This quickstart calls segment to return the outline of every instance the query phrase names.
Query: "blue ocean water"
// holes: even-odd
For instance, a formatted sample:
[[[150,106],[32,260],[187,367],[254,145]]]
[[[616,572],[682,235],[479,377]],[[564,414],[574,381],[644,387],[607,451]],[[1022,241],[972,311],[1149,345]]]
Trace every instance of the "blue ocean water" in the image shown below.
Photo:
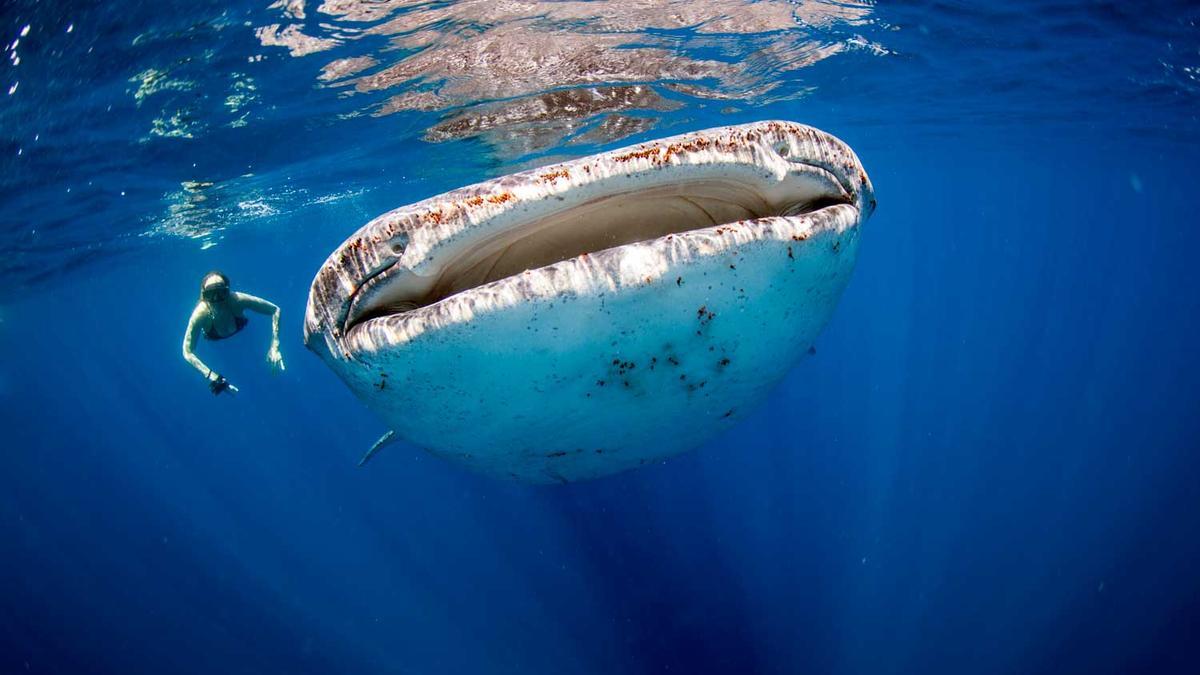
[[[1188,2],[667,2],[205,2],[6,4],[0,10],[0,280],[0,673],[882,673],[1197,672],[1200,668],[1200,388],[1197,197],[1200,172],[1200,7]],[[479,477],[406,445],[388,447],[365,469],[354,464],[385,427],[299,341],[310,279],[332,248],[374,215],[445,190],[540,163],[683,131],[770,118],[803,121],[840,136],[856,149],[876,187],[880,207],[865,227],[857,269],[830,326],[770,399],[730,433],[672,461],[590,483],[537,488]],[[178,349],[201,275],[214,267],[283,308],[284,373],[274,377],[262,361],[270,334],[264,321],[200,354],[242,388],[237,397],[213,397]]]

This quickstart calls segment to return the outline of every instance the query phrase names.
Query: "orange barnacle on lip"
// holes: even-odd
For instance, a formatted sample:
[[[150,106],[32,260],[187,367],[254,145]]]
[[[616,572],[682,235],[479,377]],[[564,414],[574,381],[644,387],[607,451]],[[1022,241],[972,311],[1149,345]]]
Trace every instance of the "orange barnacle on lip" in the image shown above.
[[[622,163],[637,159],[645,159],[658,156],[659,152],[659,147],[653,147],[644,150],[632,152],[619,156],[613,158],[613,161]]]
[[[553,182],[560,178],[566,179],[569,178],[569,172],[565,169],[561,169],[556,171],[546,173],[539,176],[540,180],[547,182]]]

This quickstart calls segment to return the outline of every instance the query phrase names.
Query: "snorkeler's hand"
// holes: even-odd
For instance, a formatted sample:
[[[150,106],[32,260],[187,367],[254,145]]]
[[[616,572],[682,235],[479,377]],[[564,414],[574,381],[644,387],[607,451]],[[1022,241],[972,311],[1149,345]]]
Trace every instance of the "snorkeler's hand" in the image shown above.
[[[286,368],[281,353],[278,348],[278,346],[272,346],[266,357],[268,362],[275,372],[281,372],[287,369]]]
[[[237,393],[238,389],[222,376],[215,373],[211,373],[210,378],[210,390],[215,395],[221,394],[222,392]]]

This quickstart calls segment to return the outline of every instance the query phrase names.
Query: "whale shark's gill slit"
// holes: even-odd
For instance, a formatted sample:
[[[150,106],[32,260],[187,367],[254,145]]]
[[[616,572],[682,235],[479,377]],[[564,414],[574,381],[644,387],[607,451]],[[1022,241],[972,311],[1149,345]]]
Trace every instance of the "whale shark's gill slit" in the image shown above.
[[[432,305],[449,296],[523,272],[580,256],[639,242],[740,221],[770,217],[801,215],[839,204],[852,204],[852,199],[838,189],[808,181],[787,185],[761,185],[746,181],[722,179],[678,184],[600,196],[569,206],[553,214],[516,225],[464,245],[445,259],[435,276],[418,285],[386,280],[372,291],[371,300],[356,308],[346,320],[346,330],[372,319]]]

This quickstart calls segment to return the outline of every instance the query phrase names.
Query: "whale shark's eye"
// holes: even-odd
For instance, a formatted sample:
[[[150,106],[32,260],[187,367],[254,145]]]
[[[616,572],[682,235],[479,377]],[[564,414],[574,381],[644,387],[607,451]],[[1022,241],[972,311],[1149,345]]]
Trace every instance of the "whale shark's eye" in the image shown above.
[[[781,142],[776,144],[775,148],[776,153],[781,157],[786,158],[790,155],[790,146],[785,142]]]

